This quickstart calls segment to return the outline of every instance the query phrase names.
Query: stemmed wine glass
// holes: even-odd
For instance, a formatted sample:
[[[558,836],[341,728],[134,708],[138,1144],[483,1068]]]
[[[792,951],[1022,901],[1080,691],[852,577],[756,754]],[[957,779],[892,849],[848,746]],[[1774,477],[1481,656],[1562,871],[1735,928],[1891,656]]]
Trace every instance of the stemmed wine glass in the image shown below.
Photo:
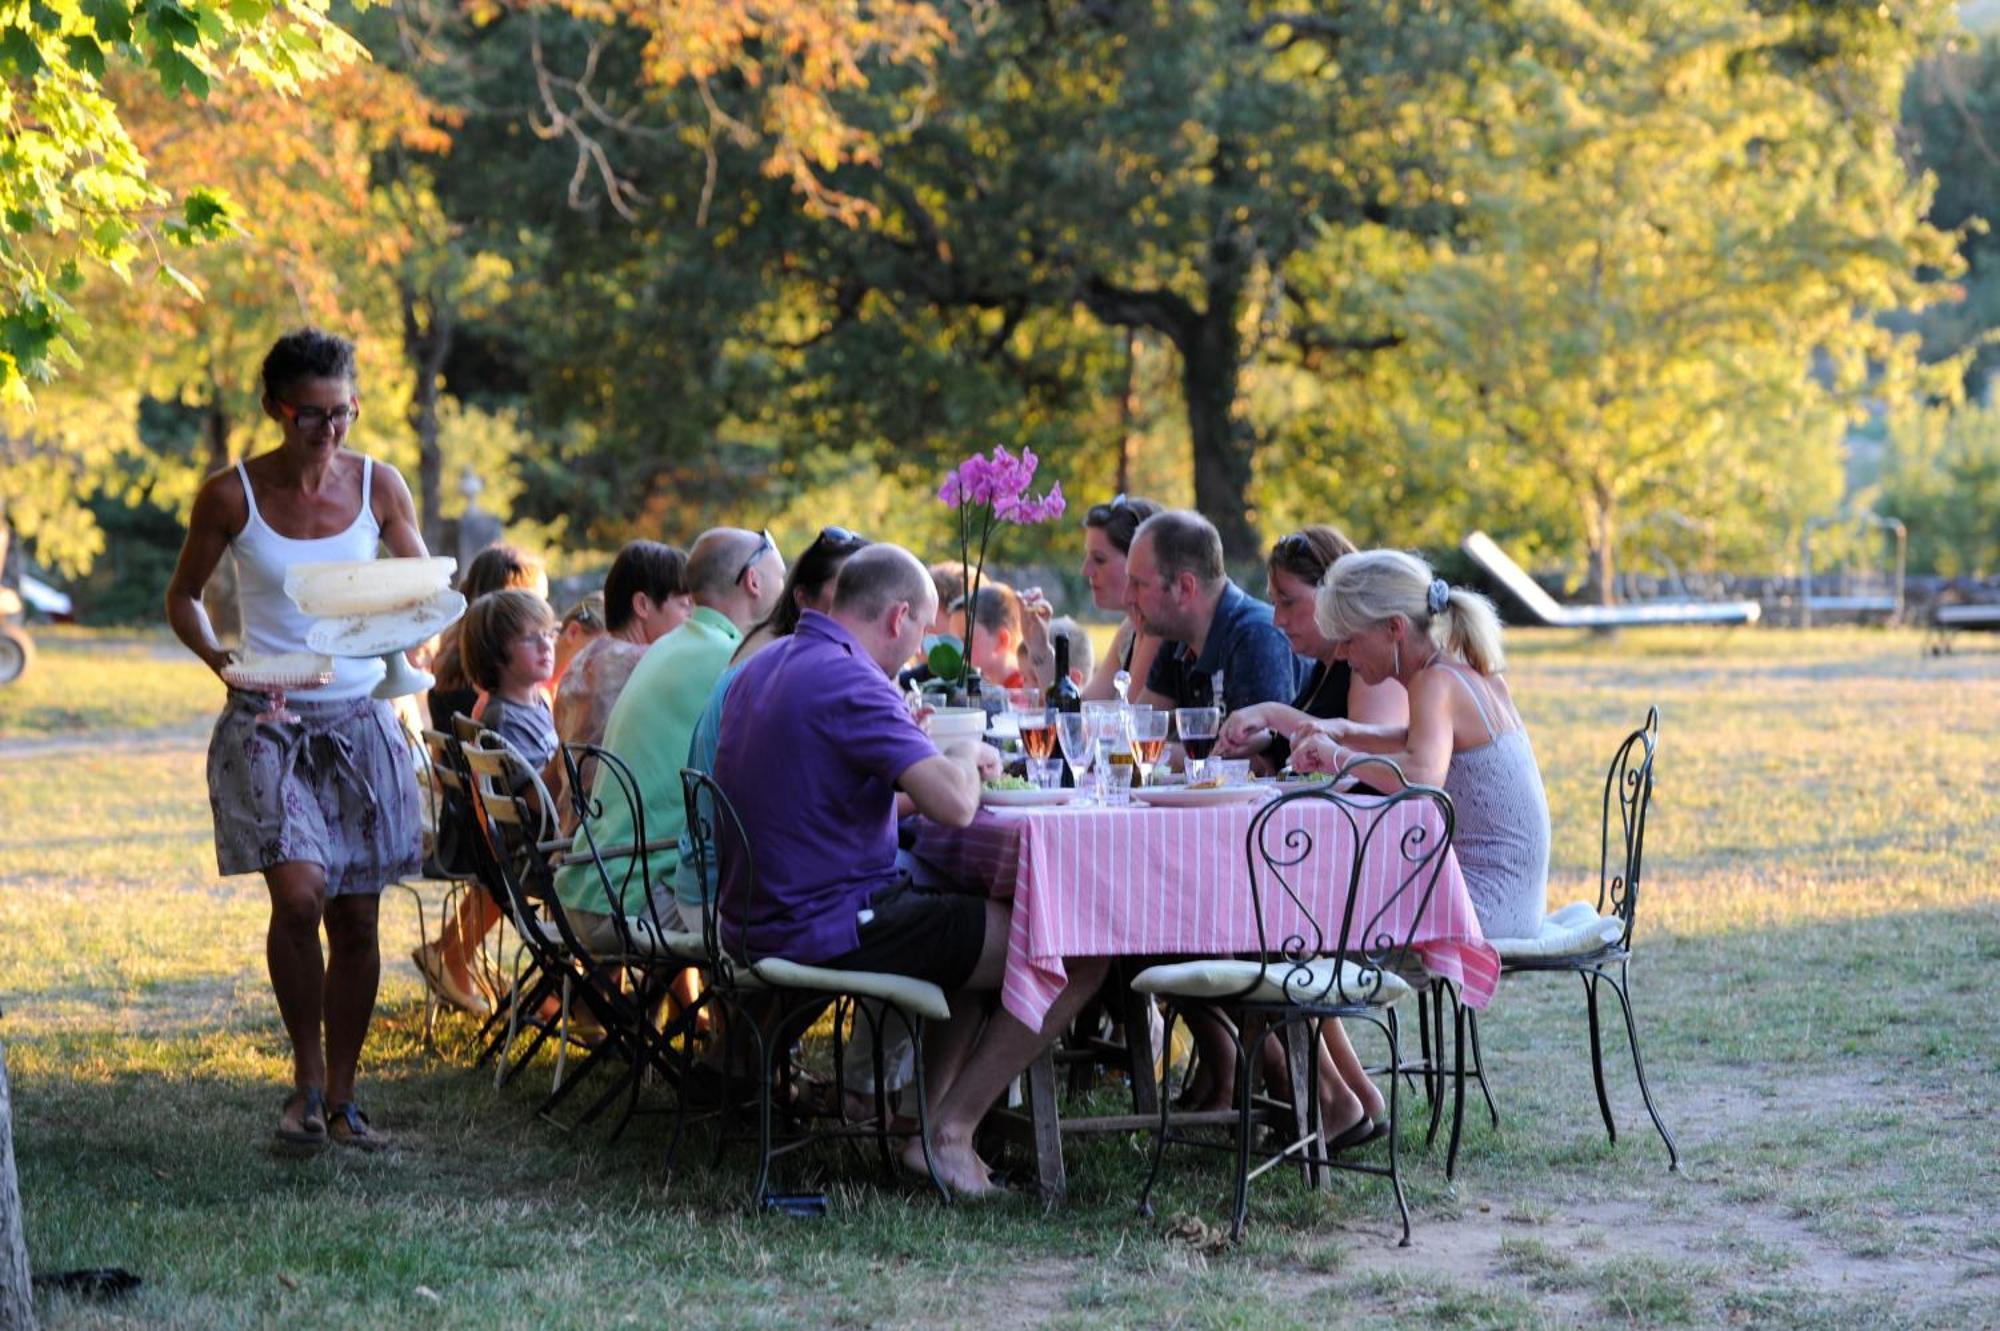
[[[1216,743],[1220,724],[1220,709],[1212,706],[1175,709],[1175,727],[1188,760],[1188,776],[1191,784],[1198,780],[1200,773]]]
[[[1080,793],[1084,790],[1084,778],[1089,774],[1095,754],[1094,718],[1080,713],[1057,713],[1057,735],[1063,755],[1068,764],[1075,786]]]
[[[1127,726],[1132,745],[1139,786],[1150,785],[1151,773],[1162,757],[1171,718],[1167,713],[1148,707],[1136,706],[1126,710]]]

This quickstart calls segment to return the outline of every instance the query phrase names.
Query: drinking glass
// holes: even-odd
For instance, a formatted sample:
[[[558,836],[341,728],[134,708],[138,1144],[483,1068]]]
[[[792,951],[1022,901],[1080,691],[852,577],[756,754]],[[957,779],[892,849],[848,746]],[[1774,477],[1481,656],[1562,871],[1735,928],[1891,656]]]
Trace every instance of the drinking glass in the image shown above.
[[[1213,706],[1175,709],[1175,727],[1188,760],[1188,774],[1190,783],[1199,780],[1207,759],[1215,747],[1220,724],[1220,709]]]
[[[1010,690],[1009,695],[1009,709],[1020,735],[1022,749],[1030,760],[1044,760],[1053,757],[1057,742],[1054,719],[1055,713],[1038,690]]]
[[[1091,718],[1079,713],[1057,713],[1057,733],[1063,756],[1067,761],[1077,790],[1084,791],[1084,779],[1090,772],[1094,756],[1095,744]]]
[[[1052,758],[1040,759],[1031,757],[1028,761],[1028,774],[1031,786],[1039,790],[1054,790],[1060,788],[1063,763],[1061,758]]]
[[[1133,801],[1130,792],[1135,775],[1135,767],[1130,764],[1107,764],[1102,771],[1101,778],[1105,786],[1103,801],[1107,807],[1129,807]]]
[[[1166,743],[1171,717],[1167,713],[1148,707],[1131,707],[1126,713],[1137,770],[1137,784],[1142,787],[1150,783],[1151,774],[1161,759]]]

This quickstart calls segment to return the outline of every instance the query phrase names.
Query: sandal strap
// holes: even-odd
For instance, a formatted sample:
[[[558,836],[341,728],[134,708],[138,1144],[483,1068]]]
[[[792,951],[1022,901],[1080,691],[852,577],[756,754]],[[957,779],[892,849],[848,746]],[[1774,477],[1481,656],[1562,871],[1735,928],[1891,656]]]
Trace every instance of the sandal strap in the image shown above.
[[[332,1116],[343,1120],[348,1131],[352,1134],[367,1135],[369,1131],[369,1119],[354,1101],[346,1101],[332,1107]]]

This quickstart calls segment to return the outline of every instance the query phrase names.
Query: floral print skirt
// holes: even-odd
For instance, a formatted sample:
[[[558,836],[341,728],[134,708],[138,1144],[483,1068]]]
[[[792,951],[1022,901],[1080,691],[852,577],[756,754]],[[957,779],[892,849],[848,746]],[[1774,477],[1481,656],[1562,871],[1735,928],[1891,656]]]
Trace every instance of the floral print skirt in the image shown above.
[[[381,892],[388,883],[418,875],[421,856],[419,799],[411,750],[387,702],[367,697],[333,701],[287,700],[301,719],[297,724],[256,721],[267,702],[263,695],[232,689],[210,739],[207,772],[219,871],[225,875],[259,872],[281,863],[299,860],[319,864],[325,872],[327,897]]]

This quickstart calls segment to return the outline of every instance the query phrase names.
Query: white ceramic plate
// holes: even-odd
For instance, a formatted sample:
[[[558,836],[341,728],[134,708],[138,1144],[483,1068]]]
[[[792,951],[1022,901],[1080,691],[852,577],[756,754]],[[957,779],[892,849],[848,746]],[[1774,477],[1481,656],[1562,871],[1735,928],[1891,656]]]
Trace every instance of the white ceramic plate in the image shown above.
[[[374,616],[425,604],[448,587],[457,560],[447,557],[419,557],[298,564],[287,570],[284,589],[303,613],[311,617],[348,619]]]
[[[1051,789],[982,789],[981,800],[983,805],[993,807],[1032,807],[1064,805],[1076,798],[1080,792],[1071,788]]]
[[[1268,793],[1266,788],[1251,785],[1197,788],[1179,787],[1148,787],[1131,790],[1131,795],[1136,800],[1153,806],[1173,808],[1211,806],[1252,801],[1262,798]]]
[[[247,690],[279,689],[284,690],[319,688],[331,682],[335,665],[329,656],[309,653],[286,653],[272,656],[246,656],[225,666],[220,673],[222,680],[234,687]]]
[[[353,657],[377,656],[417,646],[457,620],[465,611],[467,602],[459,592],[449,590],[438,592],[420,604],[378,614],[319,620],[307,631],[307,644],[314,650],[336,656]]]

